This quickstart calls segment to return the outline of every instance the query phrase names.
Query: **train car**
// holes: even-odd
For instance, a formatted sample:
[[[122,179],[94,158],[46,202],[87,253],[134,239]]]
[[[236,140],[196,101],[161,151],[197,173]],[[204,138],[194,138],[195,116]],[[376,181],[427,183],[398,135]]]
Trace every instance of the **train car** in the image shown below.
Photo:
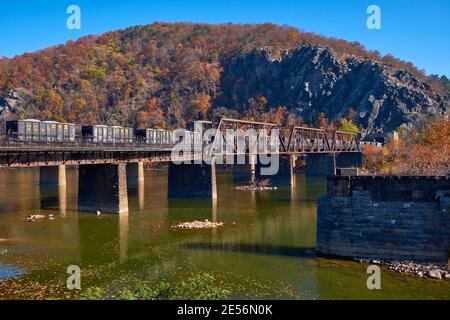
[[[93,142],[100,143],[128,143],[134,141],[134,128],[126,128],[118,126],[94,125],[86,125],[81,128],[83,138]]]
[[[7,134],[10,138],[17,139],[20,141],[39,141],[40,137],[40,120],[32,119],[26,119],[22,120],[14,120],[6,122],[6,126]]]
[[[179,137],[178,139],[179,140],[174,142],[183,142],[187,144],[192,144],[194,143],[195,135],[197,133],[188,130],[184,130],[182,137],[183,138]]]
[[[68,123],[62,123],[54,121],[42,121],[34,119],[26,119],[24,120],[19,120],[7,121],[6,126],[7,134],[10,138],[14,138],[20,141],[36,142],[69,141],[75,141],[75,125]]]
[[[75,140],[76,132],[75,128],[75,124],[69,123],[62,123],[54,121],[42,121],[40,124],[40,141],[65,141],[74,142]]]
[[[113,132],[113,141],[116,143],[126,143],[133,142],[135,138],[134,135],[134,130],[133,128],[117,126],[112,126]]]
[[[81,134],[83,138],[89,141],[96,142],[100,143],[113,142],[113,132],[112,128],[104,125],[85,125],[81,127]]]
[[[156,133],[157,141],[160,143],[158,144],[167,145],[172,145],[176,143],[175,139],[175,135],[174,135],[172,130],[158,129],[157,129]]]
[[[173,134],[171,130],[159,129],[152,129],[149,128],[145,129],[139,129],[135,131],[136,139],[137,141],[142,142],[149,144],[156,145],[172,145],[175,143]]]
[[[153,129],[138,129],[136,130],[135,131],[136,141],[142,143],[150,144],[152,143],[154,144],[153,140],[154,135],[153,133]]]
[[[128,127],[123,128],[125,129],[125,136],[128,142],[134,142],[135,140],[134,128]]]

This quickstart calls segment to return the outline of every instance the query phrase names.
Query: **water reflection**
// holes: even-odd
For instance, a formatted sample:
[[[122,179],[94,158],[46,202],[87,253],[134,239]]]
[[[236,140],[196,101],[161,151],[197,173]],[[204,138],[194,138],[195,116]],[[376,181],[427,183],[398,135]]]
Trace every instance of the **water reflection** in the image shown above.
[[[123,214],[119,215],[119,235],[120,250],[119,248],[120,254],[120,262],[122,263],[126,262],[128,258],[128,253],[127,255],[128,249],[128,214]]]
[[[139,209],[142,210],[144,209],[145,201],[145,180],[143,179],[139,179],[138,182],[138,195]]]
[[[231,172],[218,174],[218,198],[215,202],[208,199],[167,199],[167,176],[165,171],[145,171],[145,181],[128,183],[130,211],[128,215],[100,215],[77,212],[77,169],[67,169],[67,189],[54,187],[45,189],[39,187],[39,171],[31,169],[25,170],[0,170],[0,184],[3,190],[0,194],[0,251],[5,253],[0,256],[0,278],[20,275],[16,270],[26,272],[30,280],[44,284],[59,277],[66,277],[65,268],[72,263],[82,267],[84,281],[90,285],[109,285],[118,279],[128,279],[126,284],[132,284],[139,277],[161,280],[178,278],[195,271],[216,272],[224,277],[237,298],[254,297],[255,287],[263,288],[258,297],[300,298],[305,299],[374,297],[374,293],[364,291],[367,274],[361,265],[350,262],[336,262],[315,257],[316,198],[327,189],[324,180],[296,175],[294,187],[280,186],[277,191],[246,192],[235,190],[234,176]],[[383,288],[376,297],[409,297],[424,298],[431,297],[450,298],[450,287],[444,284],[413,279],[406,281],[401,277],[383,273]],[[176,223],[204,219],[226,223],[222,228],[210,230],[175,230],[170,227]],[[0,280],[0,298],[7,296],[12,285]],[[45,217],[28,224],[26,217],[30,214],[41,214]],[[48,218],[55,213],[54,221]]]
[[[281,246],[271,246],[269,245],[265,246],[252,244],[238,243],[188,243],[186,244],[182,244],[180,247],[184,249],[219,250],[218,251],[226,252],[224,251],[232,252],[236,252],[257,254],[268,255],[274,255],[288,257],[292,257],[315,258],[315,253],[314,248],[283,247]]]
[[[40,202],[41,198],[39,186],[39,170],[34,168],[29,169],[0,169],[0,186],[1,190],[0,195],[0,213],[5,213],[27,211],[39,209],[41,207]]]
[[[216,222],[217,222],[217,199],[213,199],[212,202],[212,217],[211,221]]]
[[[13,265],[0,265],[0,280],[16,277],[22,274],[24,274],[24,271],[17,267]]]
[[[66,217],[67,215],[67,188],[66,184],[62,184],[58,186],[58,204],[61,217]]]

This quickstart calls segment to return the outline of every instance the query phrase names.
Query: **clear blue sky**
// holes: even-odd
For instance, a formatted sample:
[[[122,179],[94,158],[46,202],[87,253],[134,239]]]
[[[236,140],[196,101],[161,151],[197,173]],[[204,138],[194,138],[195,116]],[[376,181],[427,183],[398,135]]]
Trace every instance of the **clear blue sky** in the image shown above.
[[[0,56],[10,57],[61,43],[89,34],[97,34],[140,24],[146,24],[156,21],[172,22],[177,21],[216,23],[230,22],[239,23],[257,23],[268,22],[291,25],[307,31],[311,31],[327,36],[331,36],[360,42],[370,49],[377,49],[383,54],[390,53],[399,58],[410,61],[428,73],[433,73],[450,75],[450,0],[324,0],[318,1],[306,0],[203,0],[193,1],[171,0],[42,0],[0,0]],[[82,30],[70,30],[66,28],[66,8],[72,4],[80,5],[81,11]],[[371,3],[381,7],[382,19],[382,30],[370,30],[366,28],[367,8]]]

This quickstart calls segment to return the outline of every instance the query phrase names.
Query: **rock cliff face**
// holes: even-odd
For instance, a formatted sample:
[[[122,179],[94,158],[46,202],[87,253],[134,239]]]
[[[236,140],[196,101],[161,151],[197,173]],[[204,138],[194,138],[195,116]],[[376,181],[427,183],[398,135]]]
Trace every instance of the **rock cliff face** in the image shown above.
[[[304,45],[277,58],[272,57],[271,53],[265,50],[255,51],[245,56],[235,56],[226,64],[221,80],[221,88],[226,99],[243,111],[247,108],[248,98],[261,95],[267,98],[269,107],[286,106],[290,112],[303,117],[306,122],[312,122],[315,115],[321,111],[331,120],[345,116],[351,107],[355,112],[354,121],[362,125],[365,133],[388,132],[397,129],[401,124],[412,125],[427,119],[448,114],[449,106],[449,99],[438,95],[433,91],[428,83],[420,81],[409,72],[393,68],[371,60],[353,57],[340,58],[327,46],[310,46]]]

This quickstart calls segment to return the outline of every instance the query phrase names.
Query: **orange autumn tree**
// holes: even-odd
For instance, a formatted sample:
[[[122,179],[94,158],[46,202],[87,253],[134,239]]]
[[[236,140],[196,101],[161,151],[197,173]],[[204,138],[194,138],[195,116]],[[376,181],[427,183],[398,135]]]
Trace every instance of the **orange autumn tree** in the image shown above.
[[[148,128],[166,128],[167,126],[162,108],[159,105],[158,99],[156,97],[152,97],[148,102],[146,108],[138,112],[136,119],[137,126],[139,129]]]
[[[407,132],[401,133],[398,139],[390,141],[384,148],[380,148],[366,147],[364,151],[365,157],[365,166],[370,172],[385,174],[408,175],[446,175],[450,173],[449,165],[450,145],[450,123],[449,119],[441,118],[424,130],[417,132]]]
[[[201,119],[205,119],[207,118],[207,114],[210,108],[211,104],[211,98],[210,96],[205,94],[201,94],[197,99],[191,100],[190,104],[191,108],[191,113],[195,115]]]

